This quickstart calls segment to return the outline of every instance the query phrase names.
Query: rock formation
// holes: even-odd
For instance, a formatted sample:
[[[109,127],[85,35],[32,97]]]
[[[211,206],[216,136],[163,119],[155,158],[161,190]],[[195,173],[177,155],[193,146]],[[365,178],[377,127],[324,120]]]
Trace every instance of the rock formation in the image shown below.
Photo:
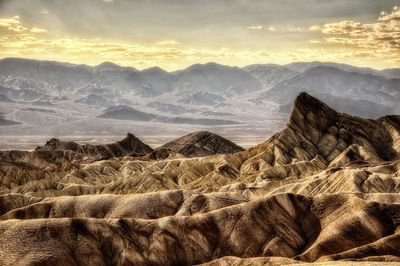
[[[376,265],[400,262],[400,116],[389,116],[370,121],[338,112],[304,92],[296,98],[290,120],[285,128],[265,142],[246,151],[227,140],[208,132],[197,132],[169,143],[154,151],[131,135],[118,143],[98,146],[82,145],[53,140],[33,152],[1,152],[0,160],[0,265],[7,265],[182,265],[203,264],[207,265],[258,264],[276,265],[312,262],[344,264],[366,262]]]
[[[71,141],[67,142],[64,142],[54,138],[49,141],[42,147],[38,147],[35,151],[48,151],[53,152],[57,150],[67,151],[71,151],[87,156],[95,157],[99,159],[106,159],[108,158],[125,156],[131,153],[142,154],[146,154],[154,150],[130,133],[128,133],[126,137],[120,141],[111,144],[99,145],[91,145],[89,144],[81,145]]]
[[[199,131],[187,135],[172,141],[159,148],[162,149],[168,149],[174,152],[182,154],[187,157],[200,157],[212,155],[217,154],[232,154],[240,151],[244,151],[243,148],[228,140],[220,136],[210,132],[206,131]]]

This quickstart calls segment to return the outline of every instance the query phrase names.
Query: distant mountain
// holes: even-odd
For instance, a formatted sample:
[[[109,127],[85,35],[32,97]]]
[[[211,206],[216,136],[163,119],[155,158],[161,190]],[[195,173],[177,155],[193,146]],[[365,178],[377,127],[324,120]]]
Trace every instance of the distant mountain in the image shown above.
[[[205,91],[201,91],[194,93],[181,98],[177,101],[180,103],[190,105],[206,105],[213,106],[217,105],[217,104],[225,101],[225,98],[216,94]]]
[[[243,68],[243,69],[251,74],[255,78],[259,80],[264,88],[270,88],[282,81],[293,77],[299,74],[299,72],[286,67],[280,65],[270,64],[261,65],[263,64],[256,64],[254,65],[250,65]]]
[[[80,103],[86,104],[86,105],[105,106],[111,106],[117,103],[114,102],[113,99],[108,98],[94,94],[90,94],[90,95],[84,97],[75,101],[75,102]]]
[[[93,70],[91,71],[96,72],[107,72],[120,71],[124,71],[137,72],[138,70],[132,67],[123,67],[111,62],[104,62],[92,68]]]
[[[264,105],[264,112],[274,112],[279,109],[283,112],[288,112],[295,97],[301,91],[306,91],[317,97],[321,97],[340,111],[372,118],[389,113],[400,113],[399,79],[400,69],[377,70],[327,62],[299,62],[286,65],[262,64],[248,66],[241,68],[222,65],[216,63],[196,64],[175,72],[168,72],[158,67],[140,70],[130,67],[123,67],[110,62],[105,62],[96,66],[78,65],[57,62],[15,58],[0,59],[0,94],[4,102],[7,98],[15,103],[9,102],[15,111],[24,108],[23,104],[41,105],[46,107],[75,109],[73,121],[88,120],[88,114],[111,119],[124,119],[140,121],[155,121],[167,123],[180,123],[196,125],[222,125],[248,122],[245,117],[254,117],[254,109]],[[140,110],[116,110],[108,114],[101,113],[97,110],[118,105],[145,107]],[[231,113],[232,120],[206,119],[209,115],[216,113]],[[31,120],[26,113],[20,120],[25,125],[25,119]],[[258,119],[265,117],[260,111]],[[61,121],[71,121],[69,116]],[[39,122],[43,120],[36,116]]]
[[[132,73],[127,79],[126,81],[129,88],[134,91],[135,95],[147,98],[157,96],[166,93],[171,92],[175,87],[176,82],[177,78],[173,74],[169,73],[162,69],[158,67],[154,67],[152,68],[146,69],[139,72]]]
[[[0,94],[5,96],[10,99],[14,101],[32,101],[37,100],[43,96],[43,94],[41,94],[35,91],[23,89],[17,89],[6,87],[0,85]]]
[[[283,66],[287,68],[297,72],[302,73],[310,69],[318,67],[330,67],[335,68],[349,72],[355,72],[361,74],[381,75],[380,71],[369,68],[365,68],[344,64],[328,62],[312,61],[314,62],[296,62],[285,65]]]
[[[192,93],[205,92],[216,94],[222,96],[229,96],[238,95],[263,89],[261,83],[249,73],[237,67],[224,66],[216,63],[208,63],[206,64],[195,64],[183,70],[175,72],[175,73],[178,78],[178,83],[176,88],[174,94],[178,96],[186,96],[194,94]]]
[[[352,72],[348,72],[334,67],[319,66],[308,70],[292,78],[281,82],[268,91],[260,95],[257,99],[263,99],[273,101],[283,105],[291,103],[301,91],[305,91],[313,95],[323,95],[325,101],[334,103],[334,98],[347,98],[356,101],[360,100],[374,103],[377,107],[377,112],[375,116],[383,115],[385,111],[394,111],[398,106],[400,99],[400,79],[388,79],[381,76]],[[350,104],[338,105],[333,104],[333,107],[338,107],[342,111],[367,117],[372,117],[374,109],[365,112],[360,109],[360,102],[354,106]],[[333,99],[329,100],[329,94]],[[382,105],[387,107],[387,109],[382,107]]]
[[[0,76],[4,76],[0,79],[0,84],[9,88],[25,89],[21,84],[28,81],[36,86],[30,86],[30,90],[40,93],[44,91],[61,94],[62,95],[75,92],[89,84],[96,84],[99,86],[110,87],[120,91],[139,92],[144,88],[150,87],[152,91],[149,95],[152,96],[161,94],[169,91],[173,89],[171,82],[175,81],[175,76],[158,68],[139,71],[130,67],[121,67],[115,64],[108,62],[93,67],[85,65],[77,65],[57,62],[15,58],[0,59]],[[16,81],[11,84],[3,77],[13,77]]]
[[[400,69],[398,68],[394,68],[392,69],[386,69],[381,71],[380,73],[386,77],[390,79],[400,79]]]
[[[10,99],[5,95],[2,95],[1,93],[0,98],[0,102],[7,102],[9,103],[16,102]]]
[[[164,113],[174,114],[191,113],[195,113],[199,111],[199,110],[192,108],[186,108],[180,105],[169,104],[158,102],[151,102],[145,105],[148,107],[149,107],[153,108],[158,111]]]
[[[232,116],[232,114],[223,112],[222,112],[207,111],[203,112],[200,114],[207,116]]]
[[[238,124],[238,122],[230,120],[211,119],[203,118],[174,117],[168,117],[140,111],[128,106],[119,105],[121,106],[116,106],[106,109],[102,114],[98,116],[99,118],[114,119],[122,120],[143,121],[150,121],[166,123],[184,124],[197,125],[227,125]]]
[[[368,74],[382,76],[389,79],[400,79],[400,68],[394,68],[381,70],[377,70],[370,68],[360,67],[344,64],[328,62],[312,61],[314,62],[297,62],[285,65],[283,67],[302,73],[309,69],[321,66],[332,67],[346,71],[351,72],[355,72],[361,74]]]
[[[163,117],[159,116],[153,114],[140,111],[137,110],[131,107],[127,106],[119,105],[121,106],[117,106],[106,109],[102,114],[98,116],[99,118],[116,119],[123,120],[144,121],[151,121],[156,119],[159,120],[163,119]]]
[[[196,157],[207,156],[217,154],[230,154],[245,150],[243,148],[228,140],[216,134],[206,131],[198,131],[179,138],[170,142],[169,142],[157,149],[164,150],[169,150],[178,153],[182,154],[187,157]]]
[[[86,84],[92,77],[91,67],[84,65],[77,65],[52,61],[42,61],[29,59],[13,58],[8,58],[0,60],[0,75],[5,76],[11,76],[49,83],[50,84],[57,84],[64,88],[76,87],[80,84]]]
[[[167,119],[162,122],[181,124],[200,125],[213,126],[232,125],[239,124],[241,123],[231,120],[214,119],[202,118],[195,118],[179,117],[175,117],[173,118]]]

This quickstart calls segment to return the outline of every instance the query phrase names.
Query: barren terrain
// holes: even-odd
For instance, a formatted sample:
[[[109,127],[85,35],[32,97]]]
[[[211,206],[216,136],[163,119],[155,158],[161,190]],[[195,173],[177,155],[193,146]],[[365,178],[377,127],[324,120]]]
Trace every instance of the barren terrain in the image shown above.
[[[287,126],[265,142],[246,150],[226,139],[208,132],[198,132],[154,150],[131,134],[121,141],[106,145],[87,145],[53,139],[33,151],[2,151],[0,156],[0,265],[184,265],[205,263],[205,265],[258,264],[278,265],[316,262],[328,265],[356,262],[378,265],[382,263],[400,263],[400,160],[400,116],[390,116],[369,120],[337,112],[304,92],[297,97]]]

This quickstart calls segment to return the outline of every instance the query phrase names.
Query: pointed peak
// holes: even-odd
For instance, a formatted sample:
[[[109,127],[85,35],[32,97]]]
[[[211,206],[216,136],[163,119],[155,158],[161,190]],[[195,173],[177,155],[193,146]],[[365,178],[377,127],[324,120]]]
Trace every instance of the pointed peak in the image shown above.
[[[46,141],[45,145],[44,146],[40,146],[35,149],[37,150],[53,150],[57,149],[61,146],[63,142],[59,139],[55,138],[51,138],[50,140]]]
[[[62,141],[56,138],[51,138],[50,140],[45,143],[48,144],[55,143],[59,143]]]
[[[132,134],[128,132],[126,137],[123,139],[117,142],[117,144],[121,145],[124,149],[134,153],[143,154],[148,153],[153,151],[153,149],[149,146],[143,142],[138,138]],[[116,144],[109,144],[109,146],[114,145]]]
[[[223,137],[211,132],[207,131],[197,131],[184,136],[171,141],[158,148],[157,150],[163,149],[167,149],[172,151],[175,153],[179,153],[187,157],[199,157],[212,155],[217,154],[230,154],[244,150],[243,148],[237,145],[231,141]]]
[[[294,104],[294,109],[297,109],[302,111],[302,113],[315,112],[336,112],[327,105],[318,99],[305,92],[301,92],[296,98]]]
[[[306,123],[310,125],[315,128],[325,128],[330,121],[335,120],[337,116],[337,112],[321,101],[305,92],[301,92],[295,100],[290,120],[290,122],[294,123],[300,126]]]
[[[136,139],[136,135],[135,137],[132,133],[128,132],[126,137],[129,139]]]
[[[125,138],[124,138],[117,142],[122,143],[132,143],[130,144],[134,143],[139,142],[141,141],[135,136],[131,133],[128,132]]]

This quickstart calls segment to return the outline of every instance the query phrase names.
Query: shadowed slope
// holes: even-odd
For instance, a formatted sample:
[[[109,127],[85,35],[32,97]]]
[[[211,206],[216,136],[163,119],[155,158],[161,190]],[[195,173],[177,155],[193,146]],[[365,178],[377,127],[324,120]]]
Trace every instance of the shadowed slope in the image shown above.
[[[210,132],[206,131],[198,131],[174,140],[160,147],[159,149],[168,149],[173,151],[177,153],[180,153],[187,157],[192,157],[207,156],[217,154],[230,154],[244,150],[243,148],[228,140],[220,136]]]
[[[176,213],[183,195],[189,196],[191,192],[167,192],[169,193],[135,196],[140,202],[137,206],[148,213],[141,219],[137,218],[138,213],[131,211],[126,197],[115,196],[113,201],[86,202],[96,218],[70,218],[32,219],[22,221],[6,220],[0,223],[1,235],[0,242],[4,248],[0,254],[0,263],[5,264],[21,263],[26,264],[50,264],[63,261],[65,265],[83,264],[88,265],[111,264],[167,265],[204,263],[220,257],[233,256],[245,258],[254,257],[276,257],[291,258],[308,262],[330,259],[356,259],[387,255],[400,256],[398,247],[400,243],[396,230],[399,225],[396,218],[400,211],[399,205],[388,205],[365,201],[350,195],[336,195],[313,198],[290,194],[283,194],[259,199],[221,208],[211,209],[204,213],[182,214]],[[68,205],[63,198],[57,198],[58,207],[49,213],[68,213]],[[168,210],[150,207],[166,205],[171,205],[172,216],[168,216]],[[35,203],[37,214],[44,213],[49,210]],[[19,210],[20,219],[25,212]],[[284,263],[289,260],[278,259]]]

